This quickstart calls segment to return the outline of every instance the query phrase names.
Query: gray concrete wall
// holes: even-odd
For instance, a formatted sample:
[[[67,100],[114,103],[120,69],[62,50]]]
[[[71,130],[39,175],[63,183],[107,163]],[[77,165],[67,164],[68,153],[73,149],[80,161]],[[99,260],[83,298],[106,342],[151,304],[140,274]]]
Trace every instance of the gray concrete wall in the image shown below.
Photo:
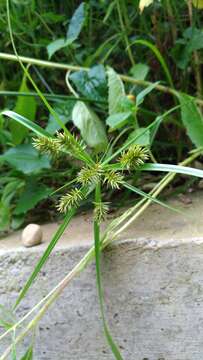
[[[121,239],[110,248],[105,251],[102,257],[103,280],[105,292],[106,311],[112,333],[120,347],[124,360],[203,360],[203,200],[203,192],[192,197],[192,204],[184,205],[177,201],[174,205],[180,205],[185,209],[185,217],[153,205],[149,211],[123,235]],[[35,360],[110,360],[114,358],[109,350],[103,335],[99,312],[95,280],[95,267],[93,263],[65,290],[62,296],[41,321],[37,334]],[[18,315],[24,314],[54,286],[81,258],[92,242],[91,219],[87,216],[75,218],[70,228],[65,234],[19,309]],[[57,226],[53,224],[44,227],[45,237],[45,244],[29,249],[21,247],[18,234],[0,242],[0,303],[6,305],[13,304],[18,293],[50,238],[50,234]],[[0,355],[6,346],[5,342],[0,344]],[[22,347],[17,351],[21,353]],[[27,339],[23,346],[26,347]]]

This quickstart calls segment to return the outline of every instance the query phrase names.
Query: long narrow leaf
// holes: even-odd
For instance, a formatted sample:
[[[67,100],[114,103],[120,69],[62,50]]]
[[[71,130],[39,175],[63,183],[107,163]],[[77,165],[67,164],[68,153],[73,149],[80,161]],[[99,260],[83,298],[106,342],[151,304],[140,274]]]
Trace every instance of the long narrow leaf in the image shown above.
[[[125,182],[124,181],[123,186],[126,188],[139,195],[156,203],[168,209],[179,213],[183,213],[182,211],[169,205],[162,201],[161,201],[154,197],[144,192],[138,188],[131,185]]]
[[[139,170],[144,171],[155,171],[177,173],[203,178],[203,170],[196,169],[194,168],[177,165],[165,164],[158,164],[147,163],[140,167],[139,166]]]
[[[18,297],[14,306],[14,310],[17,307],[24,297],[35,279],[38,274],[47,260],[52,251],[63,233],[74,215],[77,209],[73,208],[66,214],[66,215],[62,224],[60,225],[52,239],[45,251],[43,255],[38,262],[34,270],[31,275],[28,279],[25,285],[21,291]]]
[[[159,50],[155,45],[150,42],[146,40],[140,39],[133,41],[130,46],[131,46],[134,44],[138,44],[143,45],[149,48],[155,55],[163,69],[167,79],[171,87],[174,88],[173,81],[168,67],[165,60]]]
[[[2,115],[6,116],[16,121],[24,126],[29,129],[36,133],[39,137],[40,136],[50,137],[50,134],[47,132],[45,130],[35,123],[31,121],[23,116],[20,115],[15,112],[8,110],[4,110],[6,111],[1,112],[1,116]]]

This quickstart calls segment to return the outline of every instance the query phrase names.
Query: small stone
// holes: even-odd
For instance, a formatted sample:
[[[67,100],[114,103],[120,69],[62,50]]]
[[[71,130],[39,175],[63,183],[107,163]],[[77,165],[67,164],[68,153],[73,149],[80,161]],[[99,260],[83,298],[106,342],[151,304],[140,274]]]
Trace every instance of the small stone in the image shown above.
[[[43,235],[41,226],[40,226],[36,224],[30,224],[26,226],[23,231],[21,237],[22,242],[25,247],[30,247],[38,245],[42,242],[42,237]]]

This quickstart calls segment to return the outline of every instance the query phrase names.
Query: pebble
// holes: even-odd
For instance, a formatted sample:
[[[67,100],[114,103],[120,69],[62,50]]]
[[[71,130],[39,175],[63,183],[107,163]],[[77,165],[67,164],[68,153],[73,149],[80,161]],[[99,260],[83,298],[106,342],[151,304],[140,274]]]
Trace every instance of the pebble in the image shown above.
[[[36,224],[30,224],[26,226],[22,232],[21,238],[22,242],[25,247],[30,247],[38,245],[42,242],[42,239],[43,235],[41,226],[40,226]]]

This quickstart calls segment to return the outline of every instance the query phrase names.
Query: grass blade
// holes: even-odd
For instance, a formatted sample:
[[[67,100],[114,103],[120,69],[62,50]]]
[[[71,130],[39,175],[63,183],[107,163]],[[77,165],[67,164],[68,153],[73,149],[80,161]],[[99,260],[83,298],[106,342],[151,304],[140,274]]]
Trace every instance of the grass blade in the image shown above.
[[[36,133],[39,137],[40,136],[50,137],[51,135],[38,125],[35,123],[24,117],[20,115],[15,112],[8,110],[4,110],[6,111],[1,112],[1,116],[2,115],[6,116],[16,121],[24,126],[29,129]]]
[[[164,59],[158,48],[155,45],[148,41],[146,40],[140,39],[132,42],[130,46],[131,46],[134,44],[138,44],[143,45],[149,48],[155,55],[163,69],[169,84],[170,84],[171,87],[174,88],[174,86],[172,78],[168,67],[165,60]]]
[[[45,263],[55,246],[58,241],[65,230],[76,211],[76,209],[72,208],[66,215],[62,224],[60,225],[52,239],[45,251],[43,255],[38,262],[34,270],[21,291],[18,297],[14,306],[15,310],[19,304],[22,300],[28,291],[33,282]]]
[[[140,169],[138,170],[145,171],[156,171],[165,172],[176,173],[193,176],[201,178],[203,178],[203,170],[196,169],[194,168],[177,165],[165,164],[158,164],[147,163],[138,168]]]
[[[138,188],[131,185],[125,182],[124,181],[123,186],[126,188],[139,195],[156,203],[159,205],[164,207],[168,209],[179,213],[183,213],[182,211],[169,205],[164,202],[161,201],[156,198],[152,197],[151,195],[144,192]]]

